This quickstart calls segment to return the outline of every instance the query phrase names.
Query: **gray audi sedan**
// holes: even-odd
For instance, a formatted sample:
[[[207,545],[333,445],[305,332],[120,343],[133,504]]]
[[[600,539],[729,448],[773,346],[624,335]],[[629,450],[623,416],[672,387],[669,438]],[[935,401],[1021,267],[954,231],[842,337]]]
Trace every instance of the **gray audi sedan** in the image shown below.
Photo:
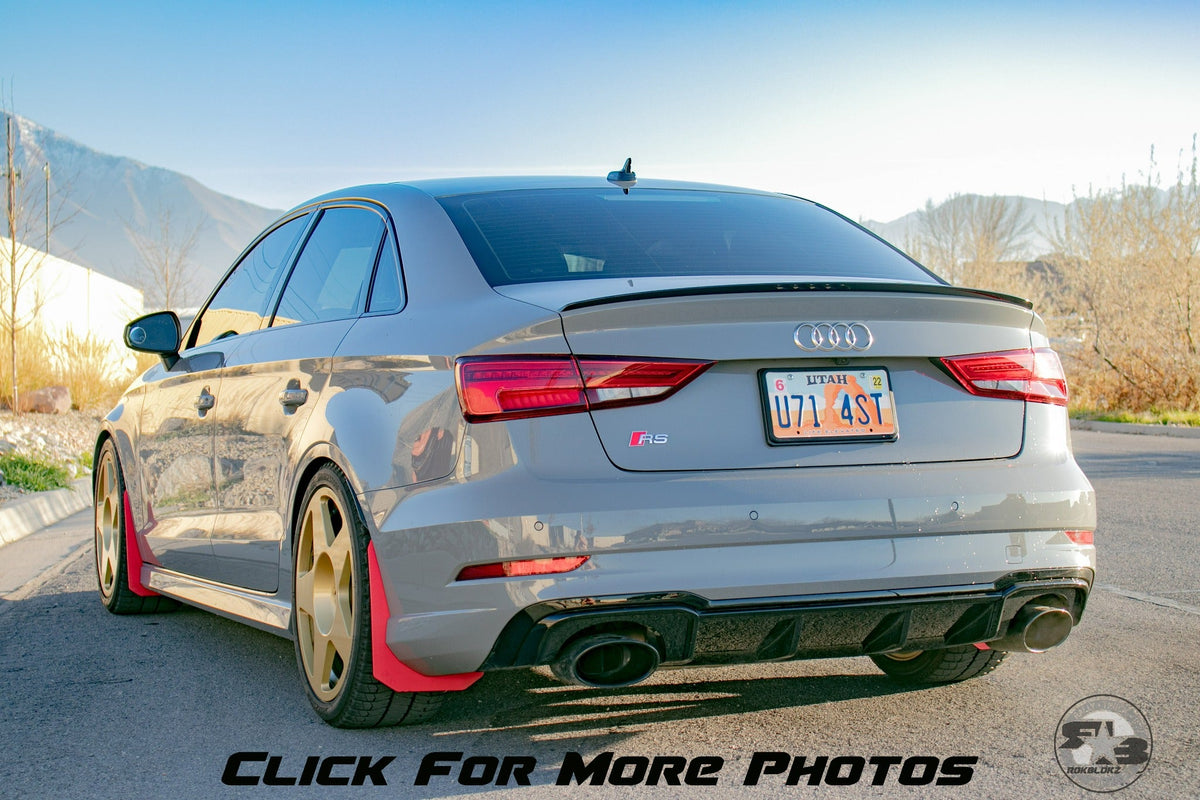
[[[1070,451],[1065,377],[1041,319],[1020,298],[951,286],[884,241],[821,205],[799,198],[730,187],[638,180],[628,166],[605,177],[456,179],[360,186],[322,196],[285,214],[247,247],[184,331],[173,312],[150,313],[127,326],[126,345],[162,358],[134,383],[103,423],[95,451],[95,552],[101,600],[114,614],[154,612],[185,602],[293,639],[303,685],[318,715],[335,726],[362,727],[422,721],[447,693],[466,689],[487,671],[547,665],[562,680],[593,687],[630,686],[661,668],[864,655],[900,682],[950,682],[986,674],[1013,652],[1042,652],[1062,642],[1081,618],[1094,578],[1095,496]]]

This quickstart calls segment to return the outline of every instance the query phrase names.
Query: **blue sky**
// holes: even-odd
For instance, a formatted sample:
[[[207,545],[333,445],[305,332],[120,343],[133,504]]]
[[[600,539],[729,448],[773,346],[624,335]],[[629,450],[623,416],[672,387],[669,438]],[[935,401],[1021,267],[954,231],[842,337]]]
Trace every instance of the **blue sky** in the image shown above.
[[[1011,193],[1064,201],[1073,193],[1141,178],[1153,145],[1163,175],[1170,178],[1200,123],[1200,3],[1039,3],[575,2],[267,2],[145,3],[0,0],[0,78],[12,110],[100,150],[183,172],[220,191],[278,209],[332,188],[364,182],[479,173],[601,173],[631,156],[640,175],[752,186],[809,196],[852,216],[887,220],[954,192]]]

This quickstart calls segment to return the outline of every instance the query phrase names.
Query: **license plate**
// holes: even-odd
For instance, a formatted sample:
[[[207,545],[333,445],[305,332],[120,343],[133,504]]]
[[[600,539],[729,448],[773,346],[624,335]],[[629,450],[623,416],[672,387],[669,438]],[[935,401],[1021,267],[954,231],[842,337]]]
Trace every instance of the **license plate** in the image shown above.
[[[883,368],[865,369],[821,369],[765,370],[760,373],[765,400],[766,429],[771,443],[778,444],[833,440],[894,440],[897,434],[894,400],[888,371]]]

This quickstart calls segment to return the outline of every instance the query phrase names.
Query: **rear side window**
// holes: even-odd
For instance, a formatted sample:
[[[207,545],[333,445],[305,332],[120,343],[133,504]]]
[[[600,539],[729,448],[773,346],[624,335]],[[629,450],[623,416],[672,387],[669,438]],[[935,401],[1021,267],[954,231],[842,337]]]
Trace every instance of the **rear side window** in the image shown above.
[[[488,282],[493,286],[543,281],[670,276],[786,276],[793,278],[873,279],[938,282],[936,278],[890,246],[831,211],[799,199],[721,191],[634,189],[627,195],[615,188],[502,191],[439,198]]]
[[[266,314],[280,268],[285,264],[308,219],[308,215],[303,215],[285,223],[269,233],[242,259],[222,285],[203,313],[197,325],[193,345],[202,345],[218,339],[259,329]]]
[[[271,326],[345,319],[360,312],[365,301],[366,287],[375,265],[384,233],[384,223],[379,214],[365,208],[346,207],[325,209],[305,244],[290,275]]]
[[[401,307],[403,298],[399,276],[399,262],[394,247],[389,241],[385,240],[379,257],[368,306],[368,312],[384,312],[393,311]]]

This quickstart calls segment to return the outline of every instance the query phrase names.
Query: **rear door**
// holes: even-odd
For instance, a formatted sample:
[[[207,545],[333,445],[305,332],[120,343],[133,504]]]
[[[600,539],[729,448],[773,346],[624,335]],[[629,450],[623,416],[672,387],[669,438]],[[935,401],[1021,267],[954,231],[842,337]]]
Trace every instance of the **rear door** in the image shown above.
[[[211,539],[220,581],[269,593],[277,590],[280,562],[289,522],[287,515],[289,494],[304,446],[303,432],[330,375],[332,357],[343,337],[366,307],[368,290],[385,238],[385,219],[372,205],[349,205],[322,208],[283,285],[273,318],[265,328],[246,338],[227,358],[221,397],[226,412],[215,442],[219,508]],[[383,268],[395,271],[395,249],[389,238]]]

